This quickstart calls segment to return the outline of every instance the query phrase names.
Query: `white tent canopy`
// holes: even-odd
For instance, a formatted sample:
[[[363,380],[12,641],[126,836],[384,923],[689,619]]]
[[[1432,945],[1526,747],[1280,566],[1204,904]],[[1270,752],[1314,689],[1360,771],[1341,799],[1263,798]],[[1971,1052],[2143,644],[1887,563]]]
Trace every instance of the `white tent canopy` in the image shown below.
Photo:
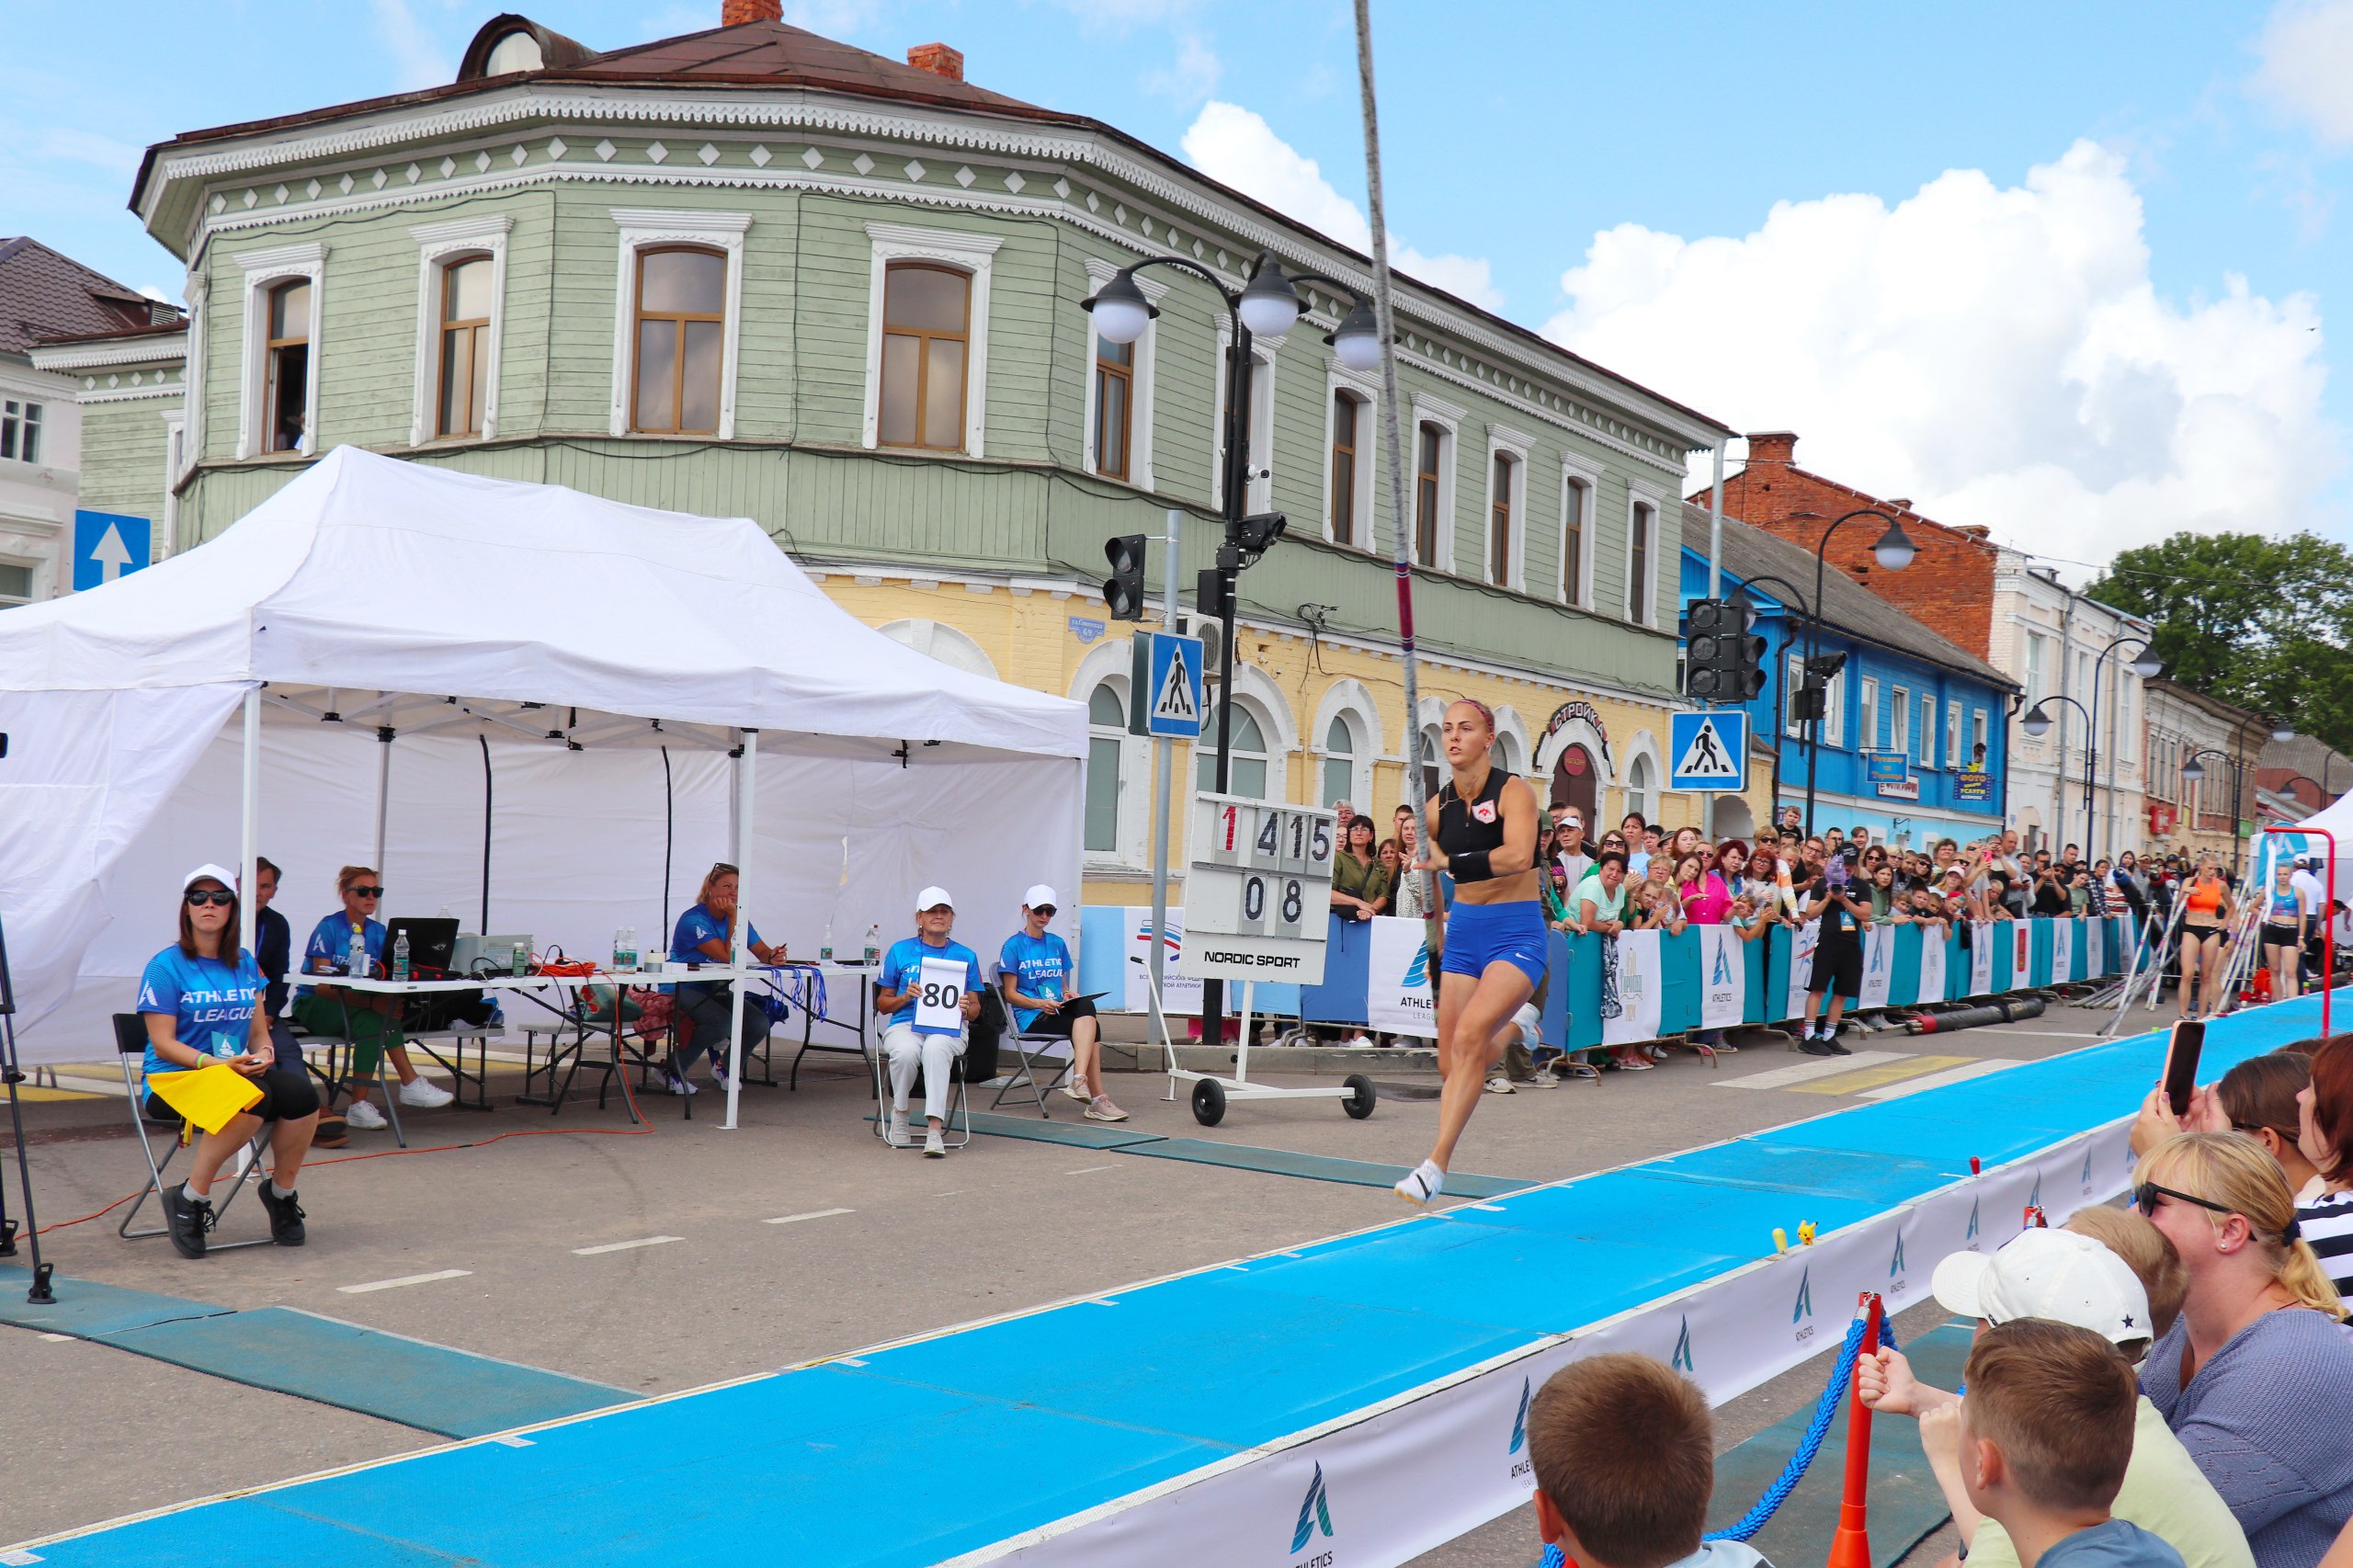
[[[652,928],[690,902],[712,854],[742,859],[745,904],[767,938],[854,948],[870,922],[904,935],[915,890],[937,880],[958,892],[961,937],[990,951],[1030,881],[1076,881],[1086,725],[1080,704],[949,668],[866,627],[835,605],[751,521],[659,513],[550,486],[483,479],[339,448],[215,540],[108,586],[0,615],[0,729],[12,742],[0,771],[0,897],[30,1061],[87,1059],[108,1049],[102,1014],[123,1006],[142,960],[172,937],[178,871],[201,860],[237,861],[242,812],[255,812],[260,849],[288,870],[279,905],[299,934],[333,906],[334,868],[379,854],[394,915],[441,904],[594,953],[617,924]]]

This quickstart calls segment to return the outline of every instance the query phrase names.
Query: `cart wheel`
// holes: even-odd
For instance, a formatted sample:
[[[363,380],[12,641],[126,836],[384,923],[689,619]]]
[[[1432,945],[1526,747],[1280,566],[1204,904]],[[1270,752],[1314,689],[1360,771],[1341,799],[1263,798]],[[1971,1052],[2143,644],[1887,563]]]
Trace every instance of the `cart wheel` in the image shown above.
[[[1377,1099],[1376,1087],[1366,1074],[1350,1074],[1343,1083],[1350,1092],[1341,1103],[1347,1116],[1354,1119],[1365,1119],[1372,1114]]]
[[[1226,1108],[1226,1096],[1222,1085],[1211,1079],[1196,1080],[1191,1098],[1192,1109],[1198,1122],[1204,1127],[1217,1126],[1222,1120]]]

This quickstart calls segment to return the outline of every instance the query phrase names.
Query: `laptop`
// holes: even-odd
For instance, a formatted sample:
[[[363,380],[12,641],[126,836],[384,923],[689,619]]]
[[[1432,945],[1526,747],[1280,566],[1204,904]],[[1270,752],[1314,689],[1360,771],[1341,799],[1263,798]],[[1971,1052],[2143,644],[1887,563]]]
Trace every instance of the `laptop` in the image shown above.
[[[446,973],[451,969],[460,922],[454,917],[396,917],[388,920],[384,939],[383,960],[389,965],[393,949],[404,933],[408,937],[411,973],[431,971]]]

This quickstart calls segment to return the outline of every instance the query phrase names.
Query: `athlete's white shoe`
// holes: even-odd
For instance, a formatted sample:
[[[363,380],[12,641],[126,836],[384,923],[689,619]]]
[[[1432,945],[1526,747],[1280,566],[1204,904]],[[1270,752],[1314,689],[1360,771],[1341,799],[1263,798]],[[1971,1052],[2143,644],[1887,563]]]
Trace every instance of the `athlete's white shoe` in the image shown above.
[[[1424,1206],[1441,1193],[1445,1173],[1433,1160],[1426,1160],[1392,1188],[1402,1199],[1415,1207]]]
[[[903,1149],[910,1146],[907,1114],[904,1109],[893,1109],[890,1114],[888,1126],[887,1145],[894,1149]]]
[[[422,1075],[402,1085],[399,1094],[401,1104],[409,1108],[437,1108],[451,1105],[455,1096]]]
[[[923,1149],[924,1154],[927,1157],[938,1158],[944,1157],[947,1152],[944,1142],[941,1128],[937,1124],[932,1124],[927,1129]]]

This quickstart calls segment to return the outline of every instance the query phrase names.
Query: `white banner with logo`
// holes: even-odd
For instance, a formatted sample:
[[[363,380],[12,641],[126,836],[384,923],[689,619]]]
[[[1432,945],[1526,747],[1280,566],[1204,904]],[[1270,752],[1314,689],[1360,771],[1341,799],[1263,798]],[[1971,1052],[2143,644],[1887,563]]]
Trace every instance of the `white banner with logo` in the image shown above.
[[[1147,906],[1130,906],[1125,912],[1123,937],[1125,990],[1123,1010],[1142,1015],[1150,1008],[1151,908]],[[1176,973],[1177,954],[1181,949],[1184,927],[1181,907],[1168,910],[1169,933],[1162,999],[1163,1012],[1169,1016],[1199,1016],[1201,1005],[1201,980]]]
[[[1742,1024],[1745,1006],[1745,947],[1739,932],[1728,926],[1705,926],[1699,927],[1702,983],[1700,1021],[1703,1028],[1730,1028]]]
[[[1436,1035],[1436,969],[1427,944],[1425,921],[1378,915],[1370,923],[1367,1009],[1370,1030],[1434,1039]]]
[[[1662,1014],[1663,984],[1663,953],[1659,930],[1627,931],[1604,942],[1601,1008],[1603,1044],[1613,1046],[1657,1040]]]
[[[1921,1004],[1945,1000],[1947,985],[1947,938],[1941,927],[1923,926],[1918,981],[1913,1000]]]
[[[1994,966],[1997,925],[1993,922],[1972,922],[1970,953],[1970,975],[1967,994],[1972,997],[1992,994],[1994,988]]]
[[[1788,975],[1786,1010],[1779,1016],[1783,1018],[1802,1018],[1805,1013],[1813,960],[1821,937],[1819,919],[1807,922],[1795,930]]]
[[[1825,1376],[1863,1291],[1881,1292],[1892,1312],[1925,1301],[1936,1264],[1957,1250],[1992,1251],[2021,1232],[2029,1205],[2043,1208],[2052,1224],[2120,1190],[2128,1176],[2117,1158],[2130,1125],[2122,1120],[1827,1235],[1587,1327],[1510,1351],[1306,1434],[1229,1456],[1142,1492],[955,1560],[955,1568],[983,1562],[1188,1568],[1206,1562],[1281,1568],[1387,1568],[1407,1562],[1506,1513],[1527,1509],[1533,1480],[1527,1445],[1527,1412],[1536,1392],[1561,1368],[1592,1354],[1633,1349],[1671,1363],[1720,1404],[1802,1364]]]
[[[2072,918],[2057,918],[2051,921],[2052,959],[2052,980],[2055,983],[2063,983],[2072,977],[2072,955],[2081,923]]]
[[[1863,936],[1863,973],[1857,1006],[1865,1009],[1887,1006],[1891,1002],[1895,929],[1892,925],[1882,922],[1874,924]]]

